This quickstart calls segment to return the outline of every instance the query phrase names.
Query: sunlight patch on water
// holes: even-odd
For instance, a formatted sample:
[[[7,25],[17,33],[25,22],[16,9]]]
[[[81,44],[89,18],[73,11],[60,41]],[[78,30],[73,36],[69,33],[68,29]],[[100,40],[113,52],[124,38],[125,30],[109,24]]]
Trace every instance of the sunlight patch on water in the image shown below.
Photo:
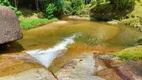
[[[63,53],[67,51],[67,47],[69,44],[73,44],[74,43],[74,39],[78,36],[80,36],[80,34],[74,34],[73,36],[65,38],[65,39],[56,45],[52,48],[47,49],[45,50],[41,49],[35,50],[26,51],[26,53],[30,55],[36,59],[38,60],[38,62],[47,68],[48,68],[53,60],[59,56],[63,55]]]

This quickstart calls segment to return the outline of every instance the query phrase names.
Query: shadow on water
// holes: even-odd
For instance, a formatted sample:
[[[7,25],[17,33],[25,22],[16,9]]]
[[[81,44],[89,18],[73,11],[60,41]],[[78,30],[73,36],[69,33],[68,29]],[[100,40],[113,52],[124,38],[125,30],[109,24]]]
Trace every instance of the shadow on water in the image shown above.
[[[13,42],[9,43],[0,45],[0,54],[9,53],[14,53],[23,51],[24,49],[20,43],[18,42]]]

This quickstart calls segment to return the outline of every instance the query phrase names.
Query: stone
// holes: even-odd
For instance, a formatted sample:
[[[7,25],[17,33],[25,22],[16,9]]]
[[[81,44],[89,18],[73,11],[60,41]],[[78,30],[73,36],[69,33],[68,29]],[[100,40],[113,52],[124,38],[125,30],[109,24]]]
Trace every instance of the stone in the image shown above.
[[[22,39],[22,30],[20,28],[20,23],[17,16],[12,9],[8,8],[9,7],[0,6],[0,44],[2,44],[10,42],[17,40]]]
[[[51,72],[43,68],[37,68],[29,70],[16,74],[10,76],[0,77],[0,80],[57,80],[52,74]]]
[[[70,16],[67,18],[71,19],[84,20],[90,20],[90,18],[86,17],[73,16]]]
[[[95,72],[94,73],[95,75],[100,77],[106,80],[122,80],[118,74],[117,76],[117,73],[113,67],[109,67],[109,64],[106,64],[104,61],[104,60],[99,59],[95,57]]]
[[[142,62],[140,61],[129,61],[127,62],[126,62],[122,64],[120,64],[117,68],[121,74],[122,75],[131,80],[142,80]]]
[[[106,60],[119,60],[119,58],[114,56],[115,55],[108,54],[104,54],[102,55],[96,55],[95,58]]]
[[[86,55],[81,55],[81,56],[72,60],[68,63],[61,69],[55,73],[55,74],[58,79],[59,80],[104,80],[104,79],[94,75],[95,65],[95,60],[93,58],[93,54],[84,54]]]
[[[119,21],[109,21],[106,23],[110,24],[115,25],[119,24]]]

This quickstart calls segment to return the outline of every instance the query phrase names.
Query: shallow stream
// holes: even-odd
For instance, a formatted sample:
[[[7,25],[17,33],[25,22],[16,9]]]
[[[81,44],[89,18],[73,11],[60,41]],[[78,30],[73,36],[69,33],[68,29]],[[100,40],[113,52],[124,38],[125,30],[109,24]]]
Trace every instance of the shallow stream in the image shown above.
[[[9,48],[2,50],[1,49],[0,62],[0,76],[4,76],[20,72],[30,69],[40,67],[44,67],[37,63],[34,63],[30,61],[24,59],[14,58],[10,56],[17,56],[21,55],[28,56],[24,51],[38,49],[47,49],[54,46],[56,44],[63,40],[63,39],[72,35],[75,33],[79,33],[82,35],[75,39],[75,43],[71,44],[72,45],[67,46],[68,50],[65,54],[65,55],[54,60],[52,64],[49,68],[52,72],[55,72],[59,70],[65,64],[74,58],[82,54],[87,53],[94,52],[103,53],[116,52],[121,50],[127,47],[129,47],[135,44],[136,40],[140,38],[142,34],[142,32],[140,32],[137,30],[136,30],[133,28],[121,25],[111,25],[106,23],[100,22],[95,22],[83,20],[73,20],[67,19],[65,20],[56,22],[39,27],[34,29],[26,30],[23,31],[23,39],[16,42],[10,43]],[[22,69],[20,68],[23,67]]]

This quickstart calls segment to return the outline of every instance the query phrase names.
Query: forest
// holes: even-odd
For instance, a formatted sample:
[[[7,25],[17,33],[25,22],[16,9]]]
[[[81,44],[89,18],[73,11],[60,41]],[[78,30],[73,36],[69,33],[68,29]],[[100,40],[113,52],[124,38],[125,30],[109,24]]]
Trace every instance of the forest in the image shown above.
[[[0,64],[0,80],[142,80],[142,0],[0,0]]]

